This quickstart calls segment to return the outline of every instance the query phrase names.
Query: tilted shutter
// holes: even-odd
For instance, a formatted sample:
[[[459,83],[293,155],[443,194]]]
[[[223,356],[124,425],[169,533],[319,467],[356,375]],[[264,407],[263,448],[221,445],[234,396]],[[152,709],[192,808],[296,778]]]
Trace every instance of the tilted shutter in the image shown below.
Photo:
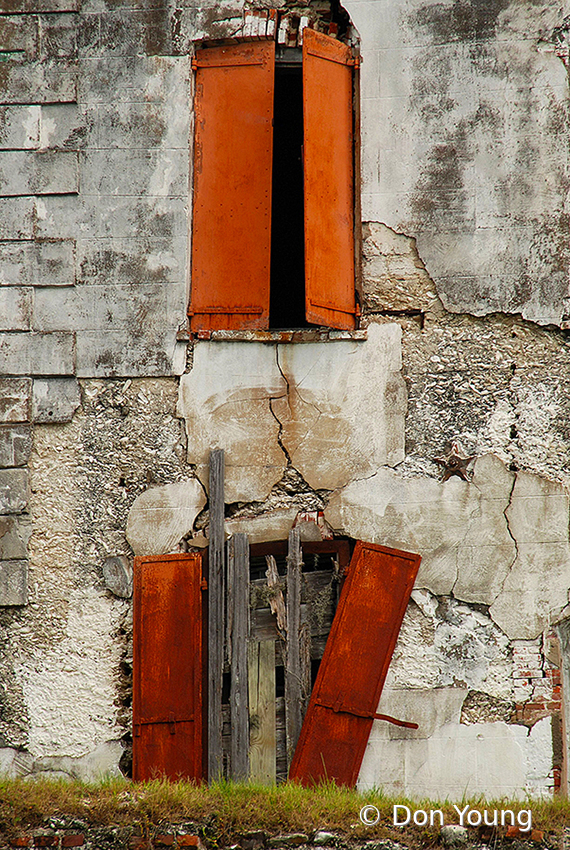
[[[420,556],[358,541],[356,546],[312,694],[292,763],[289,776],[306,784],[315,783],[322,779],[334,780],[339,784],[353,786],[356,782],[390,661],[420,562]]]
[[[191,330],[265,328],[269,322],[270,242],[275,42],[266,41],[197,50],[193,66],[196,70],[193,228],[192,244],[191,315]]]
[[[335,39],[306,28],[303,32],[303,89],[304,135],[306,319],[310,322],[341,329],[355,328],[353,158],[352,59],[350,48]]]
[[[202,779],[202,649],[201,554],[184,554],[136,558],[134,567],[133,644],[133,779],[142,780],[161,775],[174,779],[181,777]]]

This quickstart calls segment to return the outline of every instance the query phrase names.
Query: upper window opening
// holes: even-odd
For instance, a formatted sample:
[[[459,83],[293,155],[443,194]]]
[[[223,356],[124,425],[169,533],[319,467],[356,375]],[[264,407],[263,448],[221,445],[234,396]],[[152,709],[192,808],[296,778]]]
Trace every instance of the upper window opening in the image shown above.
[[[304,29],[302,51],[277,48],[272,40],[199,49],[193,62],[196,74],[191,316],[191,330],[294,328],[316,325],[344,329],[355,328],[353,153],[353,56],[348,45],[314,30]]]
[[[304,215],[303,172],[303,92],[302,69],[300,51],[291,49],[282,51],[280,56],[276,56],[274,98],[271,236],[270,279],[270,312],[269,324],[272,329],[304,327],[308,325],[305,316]]]

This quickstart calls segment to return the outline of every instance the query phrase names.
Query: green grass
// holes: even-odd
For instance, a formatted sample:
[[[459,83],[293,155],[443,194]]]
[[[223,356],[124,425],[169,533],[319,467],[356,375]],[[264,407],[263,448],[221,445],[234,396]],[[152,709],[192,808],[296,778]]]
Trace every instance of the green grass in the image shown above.
[[[220,782],[209,786],[159,780],[143,783],[114,779],[95,784],[57,780],[5,780],[0,780],[0,832],[9,836],[30,828],[45,826],[51,818],[75,819],[91,826],[126,826],[141,827],[147,832],[162,824],[191,820],[205,828],[205,835],[213,846],[224,846],[250,830],[264,830],[271,834],[294,832],[312,833],[319,828],[336,831],[346,838],[360,841],[389,837],[412,846],[429,846],[437,840],[439,826],[431,828],[416,827],[394,828],[392,824],[393,804],[406,804],[412,809],[443,810],[446,823],[458,823],[458,816],[453,807],[453,802],[462,808],[466,802],[478,810],[511,809],[516,813],[521,809],[532,809],[533,828],[543,830],[553,838],[562,834],[563,827],[570,822],[570,804],[567,800],[542,801],[532,800],[512,802],[507,800],[486,801],[482,798],[438,802],[432,801],[410,801],[403,798],[389,798],[378,792],[361,793],[329,783],[308,790],[292,782],[276,787]],[[366,802],[379,808],[381,818],[378,826],[366,827],[359,821],[359,811]]]

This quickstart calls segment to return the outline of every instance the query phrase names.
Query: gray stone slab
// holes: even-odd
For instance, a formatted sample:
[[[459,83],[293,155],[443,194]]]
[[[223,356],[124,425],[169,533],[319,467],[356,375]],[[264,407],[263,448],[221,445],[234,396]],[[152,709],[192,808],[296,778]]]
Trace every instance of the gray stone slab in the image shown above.
[[[185,307],[185,290],[183,286],[172,285],[167,288],[159,284],[148,283],[144,285],[77,286],[73,288],[37,288],[35,292],[33,323],[35,329],[44,331],[67,330],[130,330],[142,338],[163,333],[183,319]]]
[[[74,371],[75,358],[74,343],[74,336],[70,333],[36,333],[32,334],[20,333],[0,332],[0,372],[10,375],[72,375]]]
[[[188,200],[183,197],[156,197],[149,195],[144,198],[104,195],[95,196],[99,215],[99,235],[103,236],[128,237],[132,236],[149,237],[179,237],[186,236],[188,232]]]
[[[40,115],[40,107],[36,105],[27,105],[25,106],[6,106],[0,107],[0,149],[33,149],[39,147]]]
[[[29,425],[19,424],[21,425],[0,425],[0,467],[16,467],[25,466],[29,459],[32,443],[31,429]]]
[[[4,196],[55,194],[65,194],[77,192],[79,188],[79,170],[78,153],[73,151],[0,151],[0,194]]]
[[[44,379],[35,379],[33,383],[32,402],[32,419],[34,423],[61,423],[71,421],[74,413],[81,403],[81,398],[78,382],[73,378],[46,378]]]
[[[72,60],[77,57],[77,35],[78,29],[81,25],[76,14],[40,14],[40,60],[44,61],[65,59]]]
[[[145,377],[179,375],[185,370],[186,346],[175,342],[175,332],[154,332],[142,338],[135,328],[127,328],[121,331],[80,331],[76,333],[77,345],[77,367],[76,374],[78,378],[97,377]]]
[[[32,381],[28,378],[15,378],[5,377],[0,379],[0,422],[6,423],[25,422],[30,421],[31,413],[31,401]]]
[[[0,79],[0,104],[38,104],[48,102],[75,102],[77,98],[77,68],[71,63],[63,61],[37,62],[22,64],[13,59],[3,62],[3,73]]]
[[[35,199],[31,197],[17,197],[15,198],[0,198],[0,239],[5,240],[28,240],[33,239],[35,214]]]
[[[29,517],[12,515],[8,516],[0,516],[0,561],[7,560],[17,560],[26,559],[28,555],[28,543],[32,529],[32,524]]]
[[[11,287],[0,287],[0,331],[9,330],[30,330],[32,294],[32,288],[28,287],[10,286]]]
[[[41,240],[73,240],[81,233],[88,233],[97,236],[100,229],[99,221],[100,217],[100,212],[96,198],[85,198],[80,195],[47,195],[36,198],[37,214],[35,224],[35,236]]]
[[[131,101],[151,103],[156,102],[191,103],[191,92],[190,81],[191,77],[190,56],[171,57],[114,56],[108,55],[86,59],[81,62],[83,71],[79,80],[78,102],[83,103],[101,102],[105,104]]]
[[[77,241],[77,256],[78,282],[92,284],[119,284],[174,283],[184,280],[187,260],[188,241],[185,237],[167,238],[141,238],[121,239],[110,237],[99,239],[82,239]]]
[[[75,284],[75,244],[73,240],[55,240],[57,241],[0,242],[0,286],[31,286],[40,285],[61,286]]]
[[[48,149],[70,149],[74,150],[83,149],[88,145],[95,146],[97,142],[95,124],[95,109],[88,107],[81,107],[74,103],[66,103],[64,104],[45,104],[41,106],[40,119],[40,147]]]
[[[126,556],[111,556],[106,558],[103,568],[103,575],[106,587],[116,596],[123,598],[129,598],[132,596],[133,584],[133,570],[131,564]]]
[[[27,604],[28,598],[28,560],[4,560],[0,562],[0,606],[21,606]]]
[[[79,0],[0,0],[0,14],[11,14],[49,12],[66,12],[76,11],[79,7]]]
[[[24,469],[0,469],[0,514],[19,514],[26,510],[28,502],[28,472]]]
[[[151,103],[125,102],[102,104],[97,114],[98,126],[98,142],[100,148],[133,148],[150,149],[158,147],[188,149],[190,110],[180,109],[180,103],[168,100],[164,103]]]
[[[12,53],[13,52],[22,52],[26,54],[28,59],[34,58],[37,52],[39,33],[38,35],[39,21],[37,15],[27,15],[23,17],[19,15],[5,15],[0,18],[0,52]]]
[[[188,150],[177,150],[165,149],[144,151],[113,149],[85,153],[85,166],[82,172],[82,192],[87,194],[118,195],[182,197],[187,198],[189,173],[189,157]]]

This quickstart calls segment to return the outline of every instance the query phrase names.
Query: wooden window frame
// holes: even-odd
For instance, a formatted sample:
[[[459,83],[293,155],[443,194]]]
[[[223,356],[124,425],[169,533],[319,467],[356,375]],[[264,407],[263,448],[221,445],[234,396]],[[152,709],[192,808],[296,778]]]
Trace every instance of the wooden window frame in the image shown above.
[[[191,270],[190,330],[197,333],[218,330],[269,330],[273,87],[275,62],[275,42],[260,40],[198,49],[192,64],[196,73],[195,98],[194,179]],[[305,318],[311,325],[348,330],[355,329],[359,313],[358,254],[360,239],[355,222],[359,222],[357,130],[358,63],[347,44],[306,28],[303,40],[304,159],[305,189]]]

